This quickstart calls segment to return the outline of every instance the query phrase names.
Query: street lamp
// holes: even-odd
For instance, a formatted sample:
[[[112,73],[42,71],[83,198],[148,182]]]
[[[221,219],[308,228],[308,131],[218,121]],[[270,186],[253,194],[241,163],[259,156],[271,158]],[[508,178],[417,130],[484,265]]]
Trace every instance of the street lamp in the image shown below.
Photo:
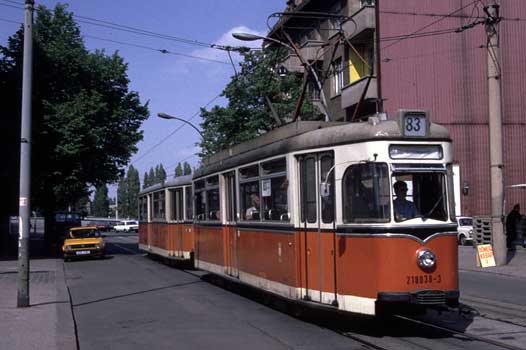
[[[326,118],[326,122],[330,119],[325,96],[320,80],[316,71],[303,57],[300,51],[292,41],[292,39],[286,34],[289,41],[290,45],[286,43],[276,39],[272,38],[249,33],[237,32],[231,35],[238,40],[247,41],[263,40],[272,42],[278,44],[287,48],[294,51],[300,60],[305,69],[305,72],[310,71],[314,78],[316,82],[318,88],[320,92],[320,96],[322,104]],[[304,76],[304,84],[302,88],[302,92],[300,95],[294,115],[294,121],[299,114],[299,109],[303,100],[304,92],[307,83],[306,76]]]
[[[200,135],[203,140],[204,138],[204,137],[202,133],[195,125],[184,119],[169,115],[165,113],[157,113],[158,117],[165,119],[169,119],[178,120],[183,122],[189,125],[197,131]]]

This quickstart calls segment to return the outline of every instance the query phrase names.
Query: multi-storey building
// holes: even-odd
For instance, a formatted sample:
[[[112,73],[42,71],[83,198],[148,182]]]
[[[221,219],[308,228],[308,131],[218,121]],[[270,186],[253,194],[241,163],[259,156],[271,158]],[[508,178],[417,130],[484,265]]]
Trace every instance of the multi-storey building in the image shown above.
[[[491,208],[490,190],[488,85],[487,64],[488,56],[487,37],[483,21],[486,16],[483,6],[496,1],[449,0],[445,1],[377,0],[288,0],[286,9],[269,34],[273,38],[287,43],[287,33],[297,46],[301,56],[314,70],[322,86],[320,92],[311,73],[309,85],[310,95],[331,120],[358,120],[383,110],[389,118],[394,117],[396,110],[403,108],[430,110],[433,121],[445,125],[451,132],[455,147],[460,202],[457,207],[463,215],[489,215]],[[526,29],[526,3],[520,0],[499,1],[502,20],[498,23],[500,54],[498,58],[502,96],[504,173],[504,186],[526,182],[526,77],[526,48],[522,36]],[[506,211],[515,203],[526,205],[526,190],[505,188]],[[292,51],[282,64],[291,72],[302,73],[305,69],[297,55]]]

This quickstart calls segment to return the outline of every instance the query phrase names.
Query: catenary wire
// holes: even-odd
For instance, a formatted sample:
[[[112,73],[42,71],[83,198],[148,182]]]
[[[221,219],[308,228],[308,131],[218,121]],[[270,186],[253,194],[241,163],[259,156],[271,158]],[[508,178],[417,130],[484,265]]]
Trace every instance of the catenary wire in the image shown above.
[[[223,61],[197,56],[185,54],[174,52],[164,49],[158,49],[151,47],[132,43],[103,38],[95,36],[89,35],[83,35],[83,37],[104,41],[125,45],[159,52],[165,54],[169,54],[179,56],[196,59],[222,64],[229,65],[230,63]]]
[[[144,153],[139,157],[131,163],[132,166],[141,160],[147,155],[151,153],[154,149],[158,147],[177,132],[188,123],[183,123],[169,134],[162,139],[157,143],[151,147]],[[207,107],[220,97],[221,97],[221,93],[217,95],[207,103],[204,107]],[[201,110],[199,110],[193,115],[188,119],[186,121],[188,122],[200,114]]]
[[[472,2],[459,8],[444,16],[436,20],[429,23],[413,32],[407,35],[412,35],[416,34],[429,27],[453,15],[458,12],[459,12],[468,7],[474,5],[479,1],[477,0],[476,0]],[[398,43],[404,39],[399,40],[389,44],[382,48],[380,49],[384,50]]]

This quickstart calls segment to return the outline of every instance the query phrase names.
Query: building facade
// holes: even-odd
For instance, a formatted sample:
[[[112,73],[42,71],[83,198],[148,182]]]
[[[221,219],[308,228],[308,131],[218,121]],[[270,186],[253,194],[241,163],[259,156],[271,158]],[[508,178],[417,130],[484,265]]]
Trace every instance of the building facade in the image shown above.
[[[320,86],[309,73],[309,93],[322,112],[327,109],[327,119],[335,120],[356,121],[383,110],[391,119],[399,108],[430,110],[432,121],[445,125],[453,136],[460,191],[460,202],[457,207],[462,215],[489,215],[491,210],[489,152],[490,148],[487,70],[488,55],[486,31],[483,22],[486,16],[482,3],[492,4],[496,1],[448,0],[444,1],[378,0],[298,0],[286,2],[288,6],[268,35],[286,43],[289,36],[296,45],[303,59],[318,76]],[[498,59],[502,98],[504,176],[506,212],[516,203],[526,204],[526,189],[508,189],[507,186],[526,182],[526,98],[526,48],[521,37],[526,30],[526,3],[520,0],[499,1],[501,20],[498,25],[500,53]],[[304,73],[305,67],[292,50],[283,64],[290,72]]]

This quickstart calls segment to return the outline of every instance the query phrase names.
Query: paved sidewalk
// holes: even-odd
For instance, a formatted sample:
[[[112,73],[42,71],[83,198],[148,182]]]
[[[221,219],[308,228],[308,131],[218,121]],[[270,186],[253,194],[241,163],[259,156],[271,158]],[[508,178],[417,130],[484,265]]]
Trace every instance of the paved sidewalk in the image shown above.
[[[39,259],[30,261],[30,307],[24,308],[17,308],[17,260],[0,261],[0,349],[22,349],[26,350],[41,349],[73,350],[77,348],[74,325],[69,296],[64,278],[63,261],[58,259]]]
[[[482,273],[499,274],[522,279],[526,279],[526,249],[519,247],[514,251],[508,251],[508,264],[504,266],[488,267],[484,268],[477,266],[476,248],[466,246],[461,246],[459,249],[459,269],[466,271],[473,271]]]

